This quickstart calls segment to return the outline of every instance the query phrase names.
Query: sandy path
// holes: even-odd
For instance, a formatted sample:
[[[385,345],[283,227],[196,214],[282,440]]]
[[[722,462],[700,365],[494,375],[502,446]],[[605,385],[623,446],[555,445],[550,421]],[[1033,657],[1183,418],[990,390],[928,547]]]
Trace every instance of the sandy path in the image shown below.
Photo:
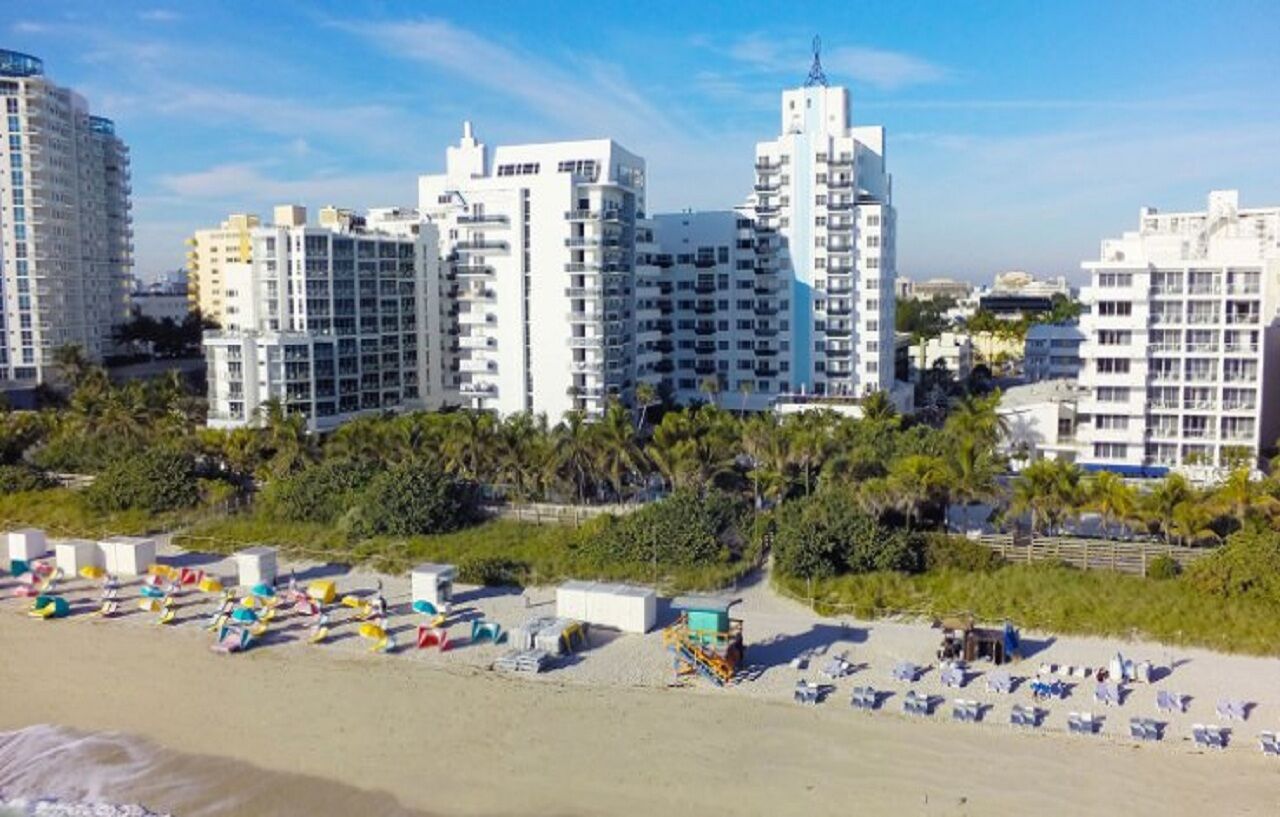
[[[81,619],[49,623],[29,621],[7,604],[0,612],[0,729],[42,723],[135,733],[182,752],[228,756],[269,769],[307,774],[390,793],[409,806],[440,814],[685,814],[708,806],[736,814],[1076,814],[1115,809],[1172,814],[1275,814],[1280,808],[1280,766],[1250,751],[1205,756],[1178,745],[1140,747],[1050,734],[1018,735],[996,724],[969,727],[944,721],[908,722],[890,711],[861,716],[839,699],[816,709],[712,691],[596,687],[506,678],[461,665],[432,665],[346,651],[264,649],[229,658],[209,654],[207,635],[191,629],[172,631]],[[311,814],[344,813],[299,791],[295,803]]]

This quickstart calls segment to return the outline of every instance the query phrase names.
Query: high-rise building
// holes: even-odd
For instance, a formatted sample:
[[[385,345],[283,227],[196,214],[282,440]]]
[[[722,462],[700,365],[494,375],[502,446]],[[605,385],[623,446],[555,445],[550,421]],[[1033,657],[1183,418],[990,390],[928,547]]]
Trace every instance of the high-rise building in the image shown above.
[[[851,125],[849,92],[843,87],[828,87],[816,57],[808,84],[782,93],[780,136],[756,146],[754,202],[758,280],[775,286],[777,296],[762,298],[768,304],[790,303],[775,319],[764,317],[755,326],[778,330],[779,337],[789,339],[791,353],[780,361],[776,378],[764,378],[777,391],[856,398],[878,390],[891,390],[894,382],[895,224],[891,178],[886,168],[884,127]]]
[[[438,310],[439,255],[435,226],[422,223],[408,234],[368,230],[363,219],[335,210],[325,210],[325,226],[307,226],[303,207],[276,207],[275,224],[251,229],[249,261],[224,263],[223,329],[205,333],[210,427],[230,428],[255,423],[265,402],[277,399],[287,411],[303,414],[312,430],[330,429],[362,413],[413,408],[437,408],[443,403],[439,358],[432,347],[438,336],[427,331],[429,311]]]
[[[187,283],[189,298],[194,308],[198,308],[204,317],[221,323],[226,303],[226,277],[224,265],[249,262],[251,249],[250,232],[261,224],[260,217],[250,214],[231,214],[219,227],[197,231],[187,241]]]
[[[41,60],[22,53],[0,49],[0,94],[6,111],[0,127],[0,274],[3,291],[0,339],[0,378],[27,383],[43,382],[51,373],[56,348],[77,344],[94,361],[110,350],[112,326],[128,320],[127,288],[132,264],[129,151],[109,119],[91,115],[86,99],[46,78]]]
[[[659,394],[681,402],[712,399],[737,410],[763,410],[777,394],[776,385],[789,343],[778,336],[777,317],[779,310],[777,282],[757,275],[754,223],[749,214],[730,211],[659,214],[637,225],[636,265],[637,378],[658,388]]]
[[[1079,322],[1087,338],[1081,348],[1083,367],[1079,380],[1088,393],[1080,405],[1080,461],[1085,467],[1156,476],[1172,469],[1209,480],[1242,465],[1256,468],[1280,432],[1280,370],[1277,307],[1280,303],[1280,207],[1240,208],[1237,191],[1214,191],[1205,211],[1164,213],[1148,207],[1141,211],[1137,230],[1102,242],[1100,260],[1082,264],[1092,280],[1081,296],[1088,309]]]
[[[611,397],[629,401],[635,378],[634,256],[636,223],[645,211],[645,162],[608,139],[499,147],[492,152],[474,137],[468,122],[459,145],[448,148],[445,173],[419,178],[419,213],[438,227],[448,294],[455,304],[446,327],[446,387],[455,390],[464,405],[509,414],[524,411],[544,413],[554,422],[571,409],[597,416]]]

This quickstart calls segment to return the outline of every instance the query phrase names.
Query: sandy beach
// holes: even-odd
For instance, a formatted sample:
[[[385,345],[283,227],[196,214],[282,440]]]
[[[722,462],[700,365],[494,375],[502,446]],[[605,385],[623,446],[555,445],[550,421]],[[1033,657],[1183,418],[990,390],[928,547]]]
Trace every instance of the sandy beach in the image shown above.
[[[710,806],[741,814],[1055,814],[1158,808],[1163,814],[1273,814],[1280,810],[1280,764],[1259,754],[1253,736],[1280,723],[1280,661],[1260,659],[1090,639],[1056,639],[1014,670],[1025,674],[1037,661],[1103,661],[1116,651],[1179,663],[1169,681],[1195,698],[1191,712],[1170,724],[1162,744],[1139,745],[1124,736],[1129,715],[1155,715],[1150,689],[1137,689],[1096,738],[1069,737],[1062,731],[1067,709],[1092,709],[1086,692],[1054,705],[1041,733],[1014,732],[1007,724],[1008,697],[979,724],[953,723],[945,706],[930,720],[907,720],[895,698],[876,713],[858,713],[847,705],[852,684],[870,682],[889,690],[888,669],[897,657],[928,661],[937,635],[919,624],[821,621],[803,608],[755,586],[742,592],[755,677],[731,689],[669,688],[672,677],[657,635],[605,638],[571,666],[533,679],[507,677],[484,668],[502,648],[473,646],[440,655],[432,650],[370,655],[357,637],[317,647],[287,640],[233,657],[211,655],[200,602],[190,601],[185,625],[162,629],[140,614],[109,622],[79,615],[54,623],[28,620],[18,599],[0,603],[0,641],[7,657],[0,667],[0,730],[52,724],[95,734],[118,732],[153,742],[158,759],[127,790],[111,792],[175,814],[307,814],[566,815],[685,813]],[[788,691],[798,677],[817,677],[787,665],[793,654],[820,655],[834,650],[870,664],[814,709],[793,704]],[[1226,752],[1208,754],[1192,748],[1181,720],[1212,723],[1212,699],[1221,689],[1259,703]],[[509,625],[528,615],[524,595],[476,590],[473,603]],[[200,776],[200,786],[157,786],[154,777]],[[348,586],[368,586],[373,576],[347,573],[340,580]],[[10,781],[0,753],[0,791]],[[991,698],[972,684],[965,697]],[[390,599],[405,589],[388,578]]]

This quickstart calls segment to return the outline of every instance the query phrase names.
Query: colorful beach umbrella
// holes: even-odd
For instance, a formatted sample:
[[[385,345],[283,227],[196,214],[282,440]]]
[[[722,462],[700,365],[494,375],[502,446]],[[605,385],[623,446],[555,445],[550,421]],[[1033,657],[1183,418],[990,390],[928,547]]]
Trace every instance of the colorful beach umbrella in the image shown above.
[[[362,637],[373,640],[379,640],[385,638],[387,634],[383,628],[373,623],[365,623],[360,626],[359,632]]]
[[[250,591],[251,595],[261,598],[274,598],[276,594],[274,587],[266,583],[260,583],[253,586]]]
[[[78,570],[79,575],[84,578],[92,581],[102,579],[106,574],[104,568],[96,565],[85,565]]]
[[[253,610],[246,607],[239,607],[231,613],[231,618],[240,622],[256,622],[258,618],[257,614]]]

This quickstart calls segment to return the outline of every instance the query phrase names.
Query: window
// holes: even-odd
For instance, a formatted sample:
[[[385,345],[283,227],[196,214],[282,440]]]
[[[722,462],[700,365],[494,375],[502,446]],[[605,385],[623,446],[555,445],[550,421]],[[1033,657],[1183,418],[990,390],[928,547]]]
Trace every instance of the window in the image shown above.
[[[1113,415],[1101,414],[1095,416],[1095,427],[1100,430],[1127,430],[1129,423],[1129,417],[1122,415]]]
[[[1104,443],[1100,442],[1094,444],[1094,454],[1095,458],[1106,459],[1123,459],[1127,457],[1127,445],[1118,443]]]
[[[1132,335],[1131,331],[1125,330],[1100,330],[1098,336],[1098,341],[1099,345],[1106,346],[1129,345],[1132,339]]]
[[[1098,278],[1098,286],[1104,288],[1127,287],[1132,285],[1132,273],[1099,273]]]
[[[1096,362],[1096,369],[1099,374],[1124,374],[1130,372],[1130,360],[1126,358],[1099,358]]]
[[[1129,402],[1130,389],[1126,387],[1103,386],[1096,389],[1095,399],[1099,402]]]
[[[1102,301],[1098,303],[1098,314],[1101,316],[1130,316],[1132,313],[1132,303],[1128,301]]]

